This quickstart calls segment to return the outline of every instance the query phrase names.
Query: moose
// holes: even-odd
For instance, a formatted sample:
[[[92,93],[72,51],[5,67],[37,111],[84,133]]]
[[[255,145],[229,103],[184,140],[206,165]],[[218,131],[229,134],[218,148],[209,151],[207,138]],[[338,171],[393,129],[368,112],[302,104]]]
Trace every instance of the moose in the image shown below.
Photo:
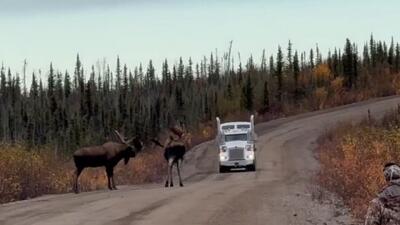
[[[126,140],[118,131],[114,130],[114,132],[118,138],[118,142],[111,141],[107,142],[100,146],[92,146],[81,148],[74,152],[73,157],[76,168],[75,177],[75,181],[73,189],[75,193],[79,193],[78,181],[79,177],[85,167],[100,167],[104,166],[106,170],[108,182],[108,188],[111,190],[115,190],[117,189],[114,181],[113,172],[114,167],[118,164],[121,159],[124,159],[125,166],[129,162],[130,158],[134,158],[138,152],[142,150],[143,146],[143,142],[136,137]]]
[[[165,187],[173,187],[173,183],[172,170],[175,164],[177,169],[179,180],[179,184],[182,188],[183,185],[180,171],[184,156],[186,152],[186,145],[185,140],[186,136],[184,132],[176,128],[168,128],[174,134],[169,136],[164,145],[162,145],[156,138],[151,140],[158,146],[164,149],[164,157],[168,164],[167,178],[166,180]],[[175,135],[178,138],[174,138]]]

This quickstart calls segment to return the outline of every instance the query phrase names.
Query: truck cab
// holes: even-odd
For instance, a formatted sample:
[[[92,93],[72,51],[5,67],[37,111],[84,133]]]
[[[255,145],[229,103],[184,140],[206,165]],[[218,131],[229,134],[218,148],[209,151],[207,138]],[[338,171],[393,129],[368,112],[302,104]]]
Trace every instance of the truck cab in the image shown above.
[[[216,142],[218,146],[219,156],[219,170],[221,174],[228,171],[232,168],[244,168],[250,171],[256,171],[256,153],[255,155],[256,148],[255,144],[257,137],[254,130],[254,118],[253,114],[250,118],[250,122],[234,122],[222,123],[218,117],[216,118],[217,122],[217,127],[218,131],[217,133]]]

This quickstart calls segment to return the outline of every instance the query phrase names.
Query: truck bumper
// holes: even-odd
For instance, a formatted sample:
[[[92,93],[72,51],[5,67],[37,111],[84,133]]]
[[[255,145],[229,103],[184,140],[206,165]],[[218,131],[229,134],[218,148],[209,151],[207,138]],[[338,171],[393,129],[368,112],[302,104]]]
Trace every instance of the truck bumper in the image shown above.
[[[233,167],[245,167],[249,165],[253,165],[255,164],[255,160],[236,160],[234,161],[227,161],[221,162],[220,160],[220,166]]]

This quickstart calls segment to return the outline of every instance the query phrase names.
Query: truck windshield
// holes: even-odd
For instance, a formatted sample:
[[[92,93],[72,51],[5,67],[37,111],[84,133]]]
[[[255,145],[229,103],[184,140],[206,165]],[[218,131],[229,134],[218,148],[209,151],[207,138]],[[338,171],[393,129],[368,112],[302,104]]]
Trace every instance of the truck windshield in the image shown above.
[[[249,129],[250,127],[250,125],[244,124],[242,125],[237,125],[237,128],[240,129]]]
[[[221,129],[226,130],[233,129],[236,127],[233,125],[226,125],[221,127],[223,128]]]
[[[225,142],[236,141],[247,141],[247,134],[233,134],[229,135],[225,135]]]

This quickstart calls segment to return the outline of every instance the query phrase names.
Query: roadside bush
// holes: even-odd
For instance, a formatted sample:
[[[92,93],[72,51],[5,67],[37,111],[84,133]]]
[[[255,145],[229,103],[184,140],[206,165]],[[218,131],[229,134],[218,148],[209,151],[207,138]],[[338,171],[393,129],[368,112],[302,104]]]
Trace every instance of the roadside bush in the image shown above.
[[[45,150],[41,151],[27,151],[22,146],[16,145],[15,146],[8,145],[0,147],[0,202],[2,203],[17,200],[35,197],[44,193],[57,193],[69,191],[71,181],[70,174],[71,170],[68,170],[66,165],[53,160],[49,151]]]
[[[54,157],[54,153],[48,148],[26,150],[22,145],[1,145],[0,150],[0,203],[2,203],[31,198],[46,194],[62,193],[71,192],[75,168],[73,163],[70,159],[66,162],[61,159]],[[134,184],[159,181],[164,174],[165,163],[163,157],[163,151],[159,149],[154,149],[148,148],[139,154],[126,166],[121,162],[115,169],[115,179],[118,184]],[[89,191],[107,188],[107,180],[104,168],[89,168],[84,170],[80,178],[80,186],[82,191]]]
[[[320,138],[317,150],[317,156],[321,164],[321,169],[317,177],[320,184],[327,189],[339,195],[352,211],[357,218],[363,218],[366,212],[369,202],[383,186],[385,182],[382,173],[383,166],[386,162],[393,161],[400,162],[400,114],[397,112],[391,112],[380,121],[366,120],[359,124],[353,125],[351,123],[339,125],[337,128],[329,131]]]

